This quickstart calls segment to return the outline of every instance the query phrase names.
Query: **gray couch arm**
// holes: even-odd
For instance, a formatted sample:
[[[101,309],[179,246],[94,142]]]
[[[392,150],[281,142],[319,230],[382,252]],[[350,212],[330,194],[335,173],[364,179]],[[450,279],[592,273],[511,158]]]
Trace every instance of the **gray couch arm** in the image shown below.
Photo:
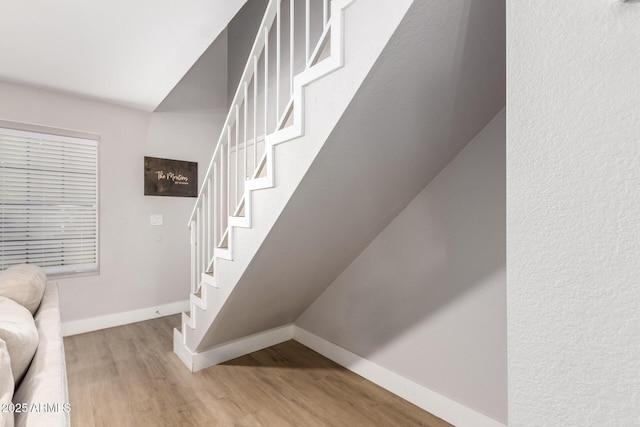
[[[15,413],[15,427],[22,427],[65,427],[70,425],[69,406],[65,358],[61,329],[61,324],[57,284],[53,282],[48,282],[42,301],[34,317],[39,334],[39,344],[32,362],[24,378],[14,393],[13,402],[27,411]]]

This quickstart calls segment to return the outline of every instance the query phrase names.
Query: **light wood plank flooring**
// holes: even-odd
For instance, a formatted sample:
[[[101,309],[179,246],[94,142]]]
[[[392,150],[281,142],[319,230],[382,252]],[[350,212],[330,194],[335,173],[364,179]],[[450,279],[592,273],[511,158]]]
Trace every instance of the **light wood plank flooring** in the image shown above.
[[[84,427],[159,426],[181,427],[188,426],[418,426],[444,427],[448,424],[338,365],[294,341],[289,341],[196,373],[190,373],[172,351],[172,329],[181,323],[177,315],[70,337],[64,339],[68,375],[72,426]]]

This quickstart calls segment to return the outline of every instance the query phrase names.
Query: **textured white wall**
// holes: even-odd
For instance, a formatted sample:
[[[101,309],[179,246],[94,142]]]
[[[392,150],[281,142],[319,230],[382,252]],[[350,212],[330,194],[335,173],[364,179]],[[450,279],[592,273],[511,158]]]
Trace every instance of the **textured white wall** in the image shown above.
[[[508,1],[508,72],[507,173],[509,376],[509,422],[511,426],[640,426],[640,108],[640,5],[637,1],[621,2],[610,0]]]
[[[505,281],[505,115],[502,111],[375,239],[303,314],[296,323],[300,327],[466,406],[502,422],[507,420],[507,365]]]
[[[143,196],[143,159],[144,155],[195,161],[199,161],[199,174],[202,178],[220,128],[215,122],[213,114],[159,113],[148,113],[91,100],[0,82],[0,119],[98,133],[101,137],[99,148],[100,196],[100,275],[58,280],[63,321],[70,321],[135,310],[185,300],[189,293],[189,233],[186,224],[194,202],[193,198],[153,197]],[[150,214],[164,214],[164,227],[150,227],[149,221]]]

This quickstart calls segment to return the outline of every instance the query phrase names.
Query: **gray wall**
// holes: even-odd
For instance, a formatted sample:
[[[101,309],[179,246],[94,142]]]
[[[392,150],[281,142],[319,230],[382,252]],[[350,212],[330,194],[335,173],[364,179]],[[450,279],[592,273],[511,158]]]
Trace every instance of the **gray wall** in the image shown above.
[[[227,99],[227,70],[228,42],[227,31],[223,30],[220,34],[193,65],[157,108],[154,112],[168,112],[173,113],[184,112],[188,113],[201,112],[212,112],[226,116],[228,110]]]
[[[183,160],[199,161],[199,178],[202,179],[222,124],[211,112],[173,112],[149,113],[101,102],[29,87],[0,82],[0,119],[100,134],[99,155],[100,197],[100,274],[59,280],[62,322],[79,320],[135,310],[187,300],[189,293],[189,235],[187,223],[194,202],[193,198],[143,196],[143,156],[149,156]],[[164,226],[151,228],[149,220],[150,214],[163,214]]]
[[[502,422],[507,420],[507,375],[505,274],[505,115],[503,111],[463,149],[460,153],[352,263],[296,322],[298,326],[430,389]]]
[[[228,72],[227,76],[228,88],[228,106],[232,102],[245,66],[255,39],[267,5],[269,0],[248,0],[247,2],[229,24],[227,28],[228,38]]]

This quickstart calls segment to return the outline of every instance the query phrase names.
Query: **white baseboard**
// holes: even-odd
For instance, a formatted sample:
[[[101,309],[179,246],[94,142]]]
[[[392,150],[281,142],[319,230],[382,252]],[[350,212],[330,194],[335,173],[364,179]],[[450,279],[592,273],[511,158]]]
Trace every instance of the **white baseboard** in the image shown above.
[[[190,309],[188,300],[184,301],[125,312],[61,323],[63,336],[69,336],[123,325],[152,319],[188,311]]]
[[[291,339],[295,340],[357,374],[438,417],[458,427],[506,427],[506,425],[450,399],[349,351],[294,325],[287,325],[236,340],[199,353],[191,353],[182,342],[182,335],[175,329],[174,334],[174,351],[192,373]]]
[[[294,325],[288,325],[280,327],[229,342],[205,351],[191,354],[191,363],[185,363],[194,373],[201,370],[262,349],[293,339],[294,335]],[[183,357],[178,356],[184,361]]]
[[[177,328],[173,328],[173,351],[189,370],[191,372],[193,372],[193,354],[187,347],[184,343],[184,339],[182,334]]]
[[[416,383],[370,361],[311,333],[294,325],[294,339],[309,348],[317,352],[361,376],[421,408],[458,427],[506,427],[505,425],[485,415],[475,411],[442,395]]]

